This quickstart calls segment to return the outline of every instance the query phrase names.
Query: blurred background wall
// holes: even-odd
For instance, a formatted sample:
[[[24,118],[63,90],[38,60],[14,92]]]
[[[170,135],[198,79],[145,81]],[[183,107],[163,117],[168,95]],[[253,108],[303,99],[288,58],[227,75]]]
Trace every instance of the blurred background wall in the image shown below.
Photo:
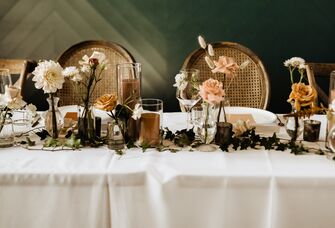
[[[252,49],[262,60],[269,74],[271,85],[271,101],[269,109],[274,112],[282,113],[289,110],[290,106],[286,101],[290,90],[289,74],[283,66],[283,61],[293,56],[300,56],[311,62],[335,62],[335,19],[334,15],[335,1],[331,0],[232,0],[111,0],[0,0],[0,58],[56,59],[62,52],[72,45],[83,40],[96,39],[115,41],[128,49],[134,56],[137,61],[143,64],[142,92],[144,97],[153,97],[163,99],[165,103],[164,107],[166,111],[175,111],[179,110],[173,86],[174,78],[188,54],[198,47],[197,36],[202,33],[208,42],[223,41],[237,42]]]

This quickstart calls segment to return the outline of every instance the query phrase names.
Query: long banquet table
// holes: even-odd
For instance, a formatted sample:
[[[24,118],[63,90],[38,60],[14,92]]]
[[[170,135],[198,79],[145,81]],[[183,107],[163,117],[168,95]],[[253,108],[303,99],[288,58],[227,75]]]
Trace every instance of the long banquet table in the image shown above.
[[[130,149],[121,157],[104,147],[96,149],[90,148],[77,151],[61,151],[53,152],[28,150],[18,147],[0,149],[0,228],[36,228],[40,227],[57,228],[94,228],[98,227],[131,228],[224,228],[301,228],[333,228],[335,224],[335,161],[329,160],[326,156],[310,155],[295,156],[286,151],[249,150],[226,153],[218,150],[214,152],[184,151],[173,153],[167,151],[160,152],[150,149],[143,153],[140,149]],[[174,130],[183,126],[185,118],[184,114],[168,113],[164,115],[164,123]]]

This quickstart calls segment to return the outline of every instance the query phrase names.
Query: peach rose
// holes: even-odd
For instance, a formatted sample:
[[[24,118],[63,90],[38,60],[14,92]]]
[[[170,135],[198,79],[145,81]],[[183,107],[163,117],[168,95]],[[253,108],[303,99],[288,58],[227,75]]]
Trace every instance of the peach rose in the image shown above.
[[[224,56],[220,56],[218,60],[219,61],[214,61],[215,67],[212,71],[213,73],[217,73],[218,72],[226,74],[229,78],[230,77],[237,71],[238,67],[237,63],[235,62],[233,58]]]
[[[111,111],[115,108],[117,101],[117,96],[114,94],[107,94],[103,95],[96,100],[94,104],[94,107],[98,109],[107,111]]]
[[[309,85],[305,85],[304,83],[293,83],[291,89],[292,87],[292,90],[289,96],[288,102],[294,102],[294,108],[298,111],[302,110],[301,109],[301,107],[305,107],[309,106],[313,107],[316,101],[317,97],[317,92],[313,87]]]
[[[211,78],[201,83],[203,84],[199,86],[200,90],[199,93],[203,100],[211,104],[218,104],[222,101],[225,94],[222,83],[217,80]]]

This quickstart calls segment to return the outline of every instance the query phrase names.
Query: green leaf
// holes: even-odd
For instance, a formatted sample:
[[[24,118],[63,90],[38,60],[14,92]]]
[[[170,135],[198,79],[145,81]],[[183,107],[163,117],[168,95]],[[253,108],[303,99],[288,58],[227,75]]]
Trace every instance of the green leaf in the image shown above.
[[[34,145],[36,144],[34,140],[33,142],[29,137],[26,137],[27,142],[28,146],[36,146]]]

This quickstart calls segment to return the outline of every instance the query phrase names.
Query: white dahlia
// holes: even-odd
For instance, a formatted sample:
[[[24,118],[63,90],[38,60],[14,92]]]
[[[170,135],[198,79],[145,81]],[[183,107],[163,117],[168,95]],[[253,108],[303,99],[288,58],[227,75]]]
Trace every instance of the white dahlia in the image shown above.
[[[55,93],[58,89],[62,89],[62,86],[64,82],[64,77],[62,73],[63,69],[60,65],[60,64],[54,61],[50,60],[50,61],[41,61],[32,73],[34,76],[32,80],[35,81],[35,87],[38,89],[43,89],[44,93]]]

